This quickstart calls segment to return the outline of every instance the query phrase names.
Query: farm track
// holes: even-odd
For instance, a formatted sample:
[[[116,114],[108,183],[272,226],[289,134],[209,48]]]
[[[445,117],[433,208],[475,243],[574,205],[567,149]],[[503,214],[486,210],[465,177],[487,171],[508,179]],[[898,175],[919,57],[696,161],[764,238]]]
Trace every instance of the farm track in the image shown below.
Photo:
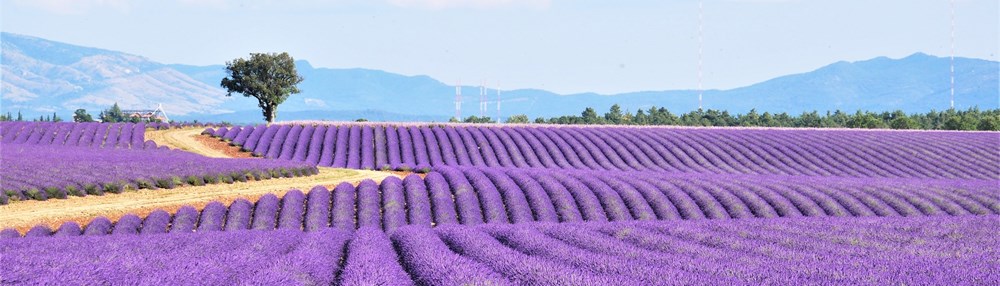
[[[307,191],[318,184],[331,189],[342,182],[349,182],[356,185],[366,179],[372,179],[378,182],[394,174],[374,171],[320,168],[320,174],[303,177],[271,179],[259,181],[239,182],[231,184],[215,184],[203,186],[186,186],[170,189],[127,191],[121,194],[107,194],[102,196],[70,197],[66,199],[52,199],[45,201],[22,201],[0,206],[0,228],[13,228],[23,233],[36,225],[46,225],[53,229],[58,228],[62,223],[71,221],[84,225],[94,218],[102,216],[114,221],[127,214],[133,214],[144,217],[153,211],[160,209],[173,213],[182,206],[192,206],[199,210],[212,201],[229,202],[240,198],[255,202],[263,195],[271,193],[280,197],[292,189]]]
[[[172,149],[178,149],[202,155],[207,157],[218,158],[232,158],[236,156],[227,155],[225,151],[209,147],[202,143],[196,138],[205,129],[201,128],[186,128],[182,129],[172,129],[147,131],[145,134],[145,139],[154,141],[159,146],[166,146]]]
[[[348,182],[356,185],[367,178],[379,182],[386,177],[393,176],[404,177],[405,173],[328,168],[320,167],[318,175],[290,178],[283,178],[225,184],[213,184],[202,186],[184,186],[172,189],[146,190],[131,190],[121,194],[108,194],[101,196],[71,197],[64,199],[53,199],[45,201],[22,201],[0,206],[0,228],[13,228],[23,233],[37,225],[46,225],[54,229],[66,222],[72,221],[84,225],[94,218],[102,216],[114,221],[127,214],[134,214],[143,217],[155,210],[162,209],[172,213],[184,206],[192,206],[200,210],[207,204],[214,201],[229,202],[242,198],[255,203],[261,196],[272,193],[280,197],[293,188],[307,191],[318,184],[331,189],[342,182]],[[225,144],[211,145],[204,144],[200,134],[203,129],[196,128],[147,131],[144,139],[154,141],[157,145],[186,151],[213,158],[224,158],[243,157],[238,155],[228,155],[233,150],[219,150],[225,148],[233,148]]]

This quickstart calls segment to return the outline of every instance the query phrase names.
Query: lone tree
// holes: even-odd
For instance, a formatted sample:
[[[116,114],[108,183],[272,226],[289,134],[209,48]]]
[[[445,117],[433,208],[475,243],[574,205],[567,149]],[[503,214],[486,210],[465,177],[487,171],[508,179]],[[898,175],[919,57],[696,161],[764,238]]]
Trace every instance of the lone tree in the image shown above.
[[[227,77],[222,79],[221,86],[228,91],[226,96],[230,96],[234,93],[239,93],[247,97],[257,98],[265,120],[269,123],[273,122],[277,112],[277,106],[285,101],[289,96],[300,92],[296,85],[304,80],[297,73],[293,58],[285,52],[279,54],[275,53],[251,53],[249,60],[238,58],[226,63]]]

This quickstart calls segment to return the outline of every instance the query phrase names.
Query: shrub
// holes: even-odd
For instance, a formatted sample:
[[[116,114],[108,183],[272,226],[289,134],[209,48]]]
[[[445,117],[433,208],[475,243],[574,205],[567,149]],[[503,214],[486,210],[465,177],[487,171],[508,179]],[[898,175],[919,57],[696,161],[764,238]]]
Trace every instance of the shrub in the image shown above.
[[[118,194],[123,192],[124,190],[124,183],[118,182],[113,182],[111,183],[107,183],[103,185],[103,191],[106,193],[111,193]]]
[[[195,186],[200,186],[205,185],[205,182],[202,177],[198,176],[192,175],[186,178],[185,182],[190,185]]]
[[[214,174],[207,174],[205,175],[204,175],[203,179],[206,184],[216,184],[220,182],[222,177],[222,176]]]
[[[161,188],[171,189],[175,187],[175,184],[173,180],[169,178],[157,178],[156,180],[155,178],[155,183],[156,187]]]
[[[146,179],[137,179],[136,182],[136,187],[139,189],[155,189],[157,188],[155,184],[151,181]]]
[[[96,184],[92,183],[87,183],[83,185],[83,187],[85,191],[88,195],[102,195],[104,194],[103,189],[99,188]]]
[[[407,172],[412,171],[413,168],[407,164],[403,163],[405,164],[399,164],[401,165],[397,166],[396,170],[399,171]]]
[[[54,187],[46,187],[44,189],[47,197],[50,198],[66,199],[67,197],[67,192],[64,190],[60,188]]]
[[[46,193],[41,191],[36,188],[31,188],[26,191],[27,196],[32,199],[36,200],[43,201],[47,200],[48,197],[47,197]]]
[[[431,167],[429,166],[424,165],[420,166],[417,166],[415,172],[420,173],[427,173],[431,172]]]
[[[68,194],[74,196],[82,197],[87,195],[84,191],[76,186],[72,185],[68,185],[64,188]]]
[[[181,177],[177,176],[173,176],[171,179],[173,183],[174,186],[182,185],[184,182],[184,181]]]

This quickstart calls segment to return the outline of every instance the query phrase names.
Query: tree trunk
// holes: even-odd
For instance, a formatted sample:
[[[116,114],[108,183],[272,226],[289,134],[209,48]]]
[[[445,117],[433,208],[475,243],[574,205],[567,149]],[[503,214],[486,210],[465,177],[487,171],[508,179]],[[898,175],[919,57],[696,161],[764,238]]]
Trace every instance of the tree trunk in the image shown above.
[[[276,116],[276,105],[268,105],[265,109],[265,119],[267,122],[267,124],[272,124]]]

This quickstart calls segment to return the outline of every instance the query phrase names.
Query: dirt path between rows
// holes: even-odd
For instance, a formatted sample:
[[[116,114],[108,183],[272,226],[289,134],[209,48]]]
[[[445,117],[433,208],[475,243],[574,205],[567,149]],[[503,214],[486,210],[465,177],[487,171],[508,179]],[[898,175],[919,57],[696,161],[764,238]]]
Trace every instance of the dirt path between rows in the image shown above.
[[[143,217],[155,210],[161,209],[172,213],[184,206],[192,206],[200,210],[210,202],[218,201],[228,205],[233,201],[240,198],[255,202],[263,195],[271,193],[280,197],[293,188],[306,192],[315,186],[322,185],[330,189],[343,182],[357,184],[363,180],[370,179],[379,182],[386,177],[391,176],[403,177],[406,173],[327,168],[320,168],[320,174],[305,177],[270,179],[269,180],[215,184],[203,186],[184,186],[172,189],[146,190],[133,190],[120,194],[106,194],[102,196],[72,197],[65,199],[52,199],[45,201],[16,201],[9,204],[0,206],[0,229],[13,228],[23,233],[37,225],[45,225],[54,230],[65,222],[73,221],[83,226],[92,219],[102,216],[114,221],[127,214],[135,214]],[[200,135],[204,128],[186,128],[163,130],[147,131],[145,135],[147,140],[153,140],[159,146],[165,146],[216,158],[246,157],[247,153],[238,153],[238,149],[220,141],[216,144],[215,139]]]
[[[181,129],[153,130],[145,132],[145,139],[154,141],[159,146],[166,146],[172,149],[178,149],[202,155],[207,157],[218,158],[231,158],[234,156],[228,156],[224,151],[215,149],[205,145],[196,139],[205,128],[185,128]]]
[[[189,205],[201,210],[206,204],[216,200],[227,205],[240,198],[255,202],[263,195],[271,193],[280,197],[293,188],[307,193],[313,186],[322,185],[330,189],[343,182],[358,183],[365,179],[372,179],[378,182],[393,174],[373,171],[321,168],[319,174],[305,177],[272,179],[259,181],[239,182],[231,184],[217,184],[202,186],[186,186],[170,189],[128,191],[121,194],[107,194],[102,196],[70,197],[66,199],[52,199],[45,201],[20,201],[0,206],[0,228],[14,228],[22,233],[39,224],[46,225],[55,231],[63,222],[73,221],[83,226],[95,217],[102,216],[114,221],[127,214],[134,214],[144,217],[154,210],[161,209],[172,213],[181,207]]]

